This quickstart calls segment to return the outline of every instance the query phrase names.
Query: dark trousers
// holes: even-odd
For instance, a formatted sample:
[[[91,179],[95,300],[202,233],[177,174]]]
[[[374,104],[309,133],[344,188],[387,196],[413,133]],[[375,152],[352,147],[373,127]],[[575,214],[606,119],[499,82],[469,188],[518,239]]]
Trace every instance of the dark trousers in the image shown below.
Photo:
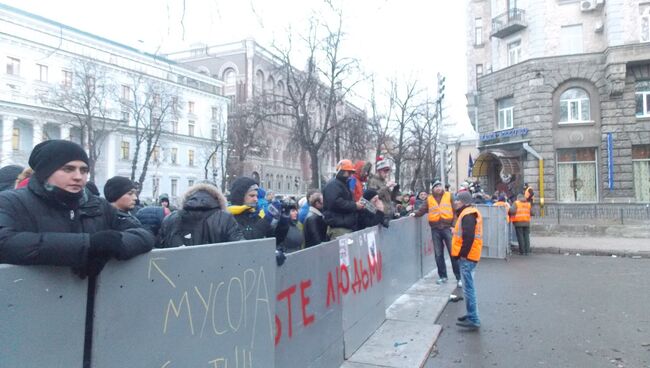
[[[451,260],[453,272],[457,280],[461,280],[458,261],[452,258],[451,257],[451,249],[452,233],[450,228],[436,229],[438,228],[432,228],[432,237],[434,248],[435,259],[439,277],[442,278],[447,278],[447,273],[444,254],[445,246]]]
[[[516,235],[519,246],[519,254],[530,254],[530,226],[515,226]]]

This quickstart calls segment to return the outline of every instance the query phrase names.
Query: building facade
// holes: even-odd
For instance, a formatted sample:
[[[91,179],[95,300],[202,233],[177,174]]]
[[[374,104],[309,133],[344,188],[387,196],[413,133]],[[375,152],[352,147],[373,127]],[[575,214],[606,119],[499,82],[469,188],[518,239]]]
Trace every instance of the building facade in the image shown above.
[[[234,121],[246,106],[252,104],[262,105],[266,99],[288,94],[288,84],[282,70],[283,62],[280,58],[251,39],[247,39],[237,42],[213,46],[197,45],[192,49],[168,54],[167,57],[180,63],[191,70],[209,75],[226,83],[224,93],[231,103],[229,120]],[[256,178],[265,189],[284,195],[301,195],[310,187],[320,187],[321,183],[311,183],[311,165],[309,155],[299,147],[298,143],[293,137],[293,118],[290,114],[289,107],[280,105],[266,107],[269,113],[264,123],[264,148],[248,156],[243,162],[242,175]],[[322,182],[335,173],[336,160],[334,149],[330,146],[325,146],[319,163]],[[340,103],[336,109],[337,118],[340,122],[347,116],[356,114],[365,116],[365,112],[348,103]],[[315,106],[311,106],[309,114],[319,114],[324,112]]]
[[[550,202],[650,202],[650,109],[650,42],[650,3],[636,0],[468,0],[468,114],[479,135],[479,155],[472,174],[480,179],[488,190],[502,190],[512,195],[521,192],[526,181],[536,189],[537,198]]]
[[[142,183],[141,199],[151,202],[163,193],[168,194],[174,204],[185,190],[195,182],[207,178],[220,184],[223,172],[222,151],[215,148],[215,130],[224,130],[227,123],[227,99],[222,95],[224,84],[220,81],[182,68],[167,60],[67,26],[48,19],[0,4],[0,21],[3,31],[0,37],[0,58],[6,65],[0,72],[0,110],[2,139],[0,143],[0,165],[15,164],[27,165],[27,160],[33,146],[46,139],[69,139],[83,144],[88,149],[89,142],[83,138],[84,133],[72,111],[73,100],[58,105],[47,97],[64,93],[67,97],[83,94],[73,90],[78,87],[74,81],[78,74],[80,65],[92,65],[93,71],[85,76],[87,83],[92,83],[93,92],[102,79],[103,99],[96,103],[102,115],[92,117],[101,123],[106,137],[98,141],[98,152],[94,180],[101,192],[106,179],[116,175],[130,177],[137,145],[136,120],[140,122],[140,130],[146,119],[159,122],[160,131],[153,143],[147,173]],[[151,104],[150,114],[140,120],[135,116],[134,101],[145,101],[148,97]],[[144,165],[143,145],[141,147],[135,176],[137,181]],[[165,99],[174,103],[167,114],[160,112]]]

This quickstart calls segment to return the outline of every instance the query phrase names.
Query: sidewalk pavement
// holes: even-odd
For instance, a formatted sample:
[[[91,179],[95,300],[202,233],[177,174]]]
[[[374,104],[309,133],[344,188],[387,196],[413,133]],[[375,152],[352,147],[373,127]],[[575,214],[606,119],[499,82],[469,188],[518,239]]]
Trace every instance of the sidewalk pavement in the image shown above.
[[[416,283],[391,305],[386,311],[386,320],[340,368],[356,368],[421,367],[426,361],[443,327],[435,323],[449,301],[450,294],[456,289],[456,282],[451,280],[441,285],[436,285],[437,275],[436,269]]]
[[[584,237],[532,236],[530,241],[532,251],[536,253],[550,253],[554,254],[577,253],[584,255],[596,255],[609,256],[613,255],[625,257],[637,257],[650,258],[650,239],[644,238],[617,238],[595,237]]]

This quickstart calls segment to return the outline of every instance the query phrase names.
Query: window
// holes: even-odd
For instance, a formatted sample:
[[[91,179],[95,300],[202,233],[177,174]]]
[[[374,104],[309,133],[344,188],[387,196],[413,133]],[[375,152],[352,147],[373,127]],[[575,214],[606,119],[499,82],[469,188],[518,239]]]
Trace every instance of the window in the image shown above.
[[[217,159],[216,155],[213,155],[211,161],[212,169],[215,170],[216,170],[217,166]]]
[[[176,198],[178,190],[177,186],[178,184],[178,179],[171,179],[171,196]]]
[[[130,115],[128,111],[122,111],[122,121],[128,125],[128,124],[130,120]]]
[[[171,129],[173,134],[178,134],[178,121],[172,121],[171,124]]]
[[[478,46],[483,45],[483,32],[482,27],[483,29],[482,22],[482,18],[478,17],[476,18],[475,19],[475,45]]]
[[[563,202],[597,202],[597,181],[596,148],[577,148],[575,149],[561,149],[557,151],[557,200]]]
[[[152,153],[151,158],[154,163],[158,163],[159,161],[160,155],[160,151],[159,146],[156,145],[153,150]]]
[[[12,148],[14,151],[18,151],[20,148],[20,128],[14,127],[12,131]]]
[[[212,107],[211,112],[212,110],[212,114],[211,119],[213,120],[217,120],[219,117],[219,111],[220,109],[216,107]]]
[[[590,104],[589,95],[582,88],[571,88],[562,93],[560,100],[560,123],[573,123],[590,121]]]
[[[39,76],[38,80],[42,82],[48,82],[48,66],[41,64],[37,64],[38,72],[39,72]]]
[[[194,179],[188,179],[188,187],[192,187],[194,185],[195,181]]]
[[[172,148],[171,151],[171,157],[170,157],[172,165],[173,164],[177,164],[178,149],[176,148]]]
[[[513,128],[514,112],[514,101],[512,97],[498,100],[497,105],[498,111],[497,124],[497,130],[504,130]]]
[[[650,144],[632,146],[632,157],[634,177],[635,196],[637,201],[642,202],[650,202]]]
[[[71,87],[72,85],[72,72],[67,70],[62,70],[62,85],[65,87]]]
[[[194,136],[195,130],[195,122],[193,121],[188,121],[188,135],[190,136]]]
[[[641,16],[640,29],[641,32],[640,37],[641,42],[650,42],[650,7],[648,7],[642,14]]]
[[[212,140],[213,140],[217,141],[219,137],[219,132],[218,125],[214,124],[213,123],[211,130],[211,134]]]
[[[121,144],[121,152],[120,156],[122,160],[128,160],[130,155],[130,143],[127,141],[122,141]]]
[[[650,117],[650,81],[639,81],[635,83],[636,97],[636,117]]]
[[[223,79],[226,85],[230,86],[235,85],[236,81],[236,75],[234,69],[230,68],[224,72],[224,74]]]
[[[259,70],[256,72],[255,81],[255,87],[256,91],[260,91],[260,93],[263,89],[265,79],[264,74],[261,70]]]
[[[476,76],[476,87],[478,90],[478,80],[483,74],[483,65],[481,64],[476,64],[475,70]]]
[[[560,38],[561,42],[560,49],[560,54],[564,55],[569,54],[577,54],[583,52],[583,45],[582,24],[577,24],[579,25],[563,26],[561,28]]]
[[[155,177],[153,177],[152,180],[152,198],[157,199],[159,191],[159,185],[160,181],[159,178]]]
[[[179,100],[177,96],[174,96],[172,99],[172,108],[175,113],[178,108],[178,102]]]
[[[90,94],[94,94],[95,89],[96,85],[96,81],[95,77],[91,76],[86,76],[85,81],[87,90]]]
[[[131,97],[131,90],[129,86],[127,85],[122,85],[121,88],[121,98],[126,101],[129,101]]]
[[[507,44],[508,56],[508,66],[510,66],[519,63],[521,60],[521,42],[522,41],[518,40]]]
[[[6,72],[6,74],[18,76],[20,75],[20,59],[12,57],[7,57]]]
[[[188,101],[188,113],[193,114],[195,113],[195,103],[192,101]]]
[[[194,166],[194,150],[188,150],[188,165],[190,166]]]

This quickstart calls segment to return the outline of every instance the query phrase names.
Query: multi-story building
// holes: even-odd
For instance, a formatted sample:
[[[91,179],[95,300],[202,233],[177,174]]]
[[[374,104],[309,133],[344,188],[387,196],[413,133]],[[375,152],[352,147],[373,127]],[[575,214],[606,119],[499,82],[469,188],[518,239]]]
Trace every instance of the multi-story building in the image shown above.
[[[2,139],[0,143],[0,161],[2,165],[13,163],[25,165],[33,146],[45,139],[69,139],[84,144],[87,149],[90,141],[83,139],[84,130],[74,117],[74,100],[59,104],[43,97],[67,93],[67,98],[77,95],[81,99],[84,91],[74,91],[80,65],[92,65],[92,71],[85,76],[86,83],[98,84],[101,77],[102,100],[95,103],[102,116],[93,116],[106,136],[97,142],[99,154],[97,158],[94,180],[101,191],[106,180],[114,175],[131,176],[132,161],[137,147],[135,110],[129,109],[133,101],[149,99],[156,106],[146,118],[151,122],[157,119],[162,128],[156,145],[152,152],[147,175],[142,184],[141,198],[149,201],[164,193],[170,195],[173,203],[193,183],[206,177],[220,184],[222,172],[222,151],[216,148],[215,131],[223,130],[227,121],[227,99],[222,95],[224,84],[219,80],[187,70],[159,56],[149,54],[30,13],[0,4],[0,58],[6,66],[0,73],[0,109]],[[162,116],[160,105],[166,99],[173,102],[173,112]],[[144,163],[142,158],[138,163],[137,181]],[[211,162],[206,165],[207,157],[212,155]],[[142,145],[139,157],[144,157]],[[155,85],[156,93],[149,90]]]
[[[198,45],[192,49],[168,54],[167,57],[178,62],[188,68],[222,80],[225,84],[224,94],[231,100],[229,121],[240,118],[243,109],[252,104],[261,104],[273,96],[286,96],[288,84],[282,70],[283,60],[251,39],[247,39],[239,42],[212,46]],[[240,174],[258,179],[262,186],[279,194],[302,194],[311,184],[311,169],[309,155],[301,149],[292,135],[293,119],[287,106],[277,105],[266,107],[272,110],[264,123],[264,149],[250,155],[244,161]],[[334,149],[325,148],[319,162],[321,178],[326,179],[333,175],[336,163]],[[349,114],[366,114],[349,103],[341,103],[337,108],[337,119],[342,119]],[[315,105],[309,114],[321,113]]]
[[[475,163],[473,174],[481,179],[488,190],[500,189],[515,194],[521,191],[526,181],[537,189],[537,197],[550,202],[650,202],[650,106],[650,35],[650,3],[636,0],[468,0],[468,80],[467,91],[469,117],[480,136],[479,145],[480,155]]]

